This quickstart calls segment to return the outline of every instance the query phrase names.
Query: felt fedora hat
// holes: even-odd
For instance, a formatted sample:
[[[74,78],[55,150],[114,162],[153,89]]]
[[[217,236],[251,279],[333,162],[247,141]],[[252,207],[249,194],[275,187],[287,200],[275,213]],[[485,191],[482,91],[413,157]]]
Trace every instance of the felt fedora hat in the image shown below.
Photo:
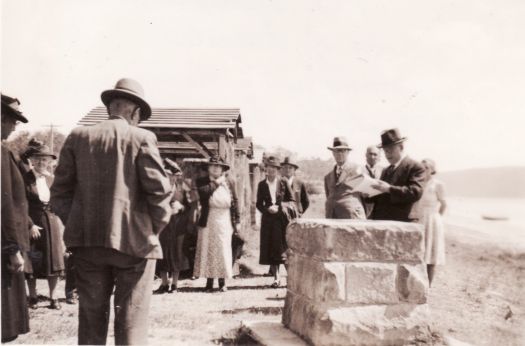
[[[382,132],[381,137],[381,143],[376,147],[381,148],[396,144],[403,142],[408,138],[406,137],[402,137],[399,130],[396,128],[392,128],[394,129],[389,129]]]
[[[47,156],[53,158],[55,161],[58,157],[51,152],[49,147],[42,142],[36,139],[31,139],[28,144],[28,147],[24,154],[24,156],[29,158],[32,157],[38,157]]]
[[[333,141],[333,145],[332,147],[328,147],[329,150],[333,150],[342,149],[351,150],[353,149],[349,147],[346,137],[335,137]]]
[[[295,168],[296,169],[300,168],[299,167],[296,163],[291,157],[287,156],[287,158],[286,156],[280,166],[289,165]]]
[[[141,121],[147,120],[151,115],[151,108],[144,98],[144,92],[142,86],[136,81],[132,79],[128,78],[123,78],[118,81],[113,89],[106,90],[102,92],[101,97],[102,101],[107,108],[112,100],[118,98],[122,98],[127,99],[135,103],[140,107],[141,111]]]
[[[214,156],[210,157],[209,161],[204,164],[207,166],[215,165],[222,166],[224,171],[226,171],[230,169],[230,166],[226,163],[225,163],[223,159],[218,156]]]
[[[277,157],[273,156],[270,156],[266,158],[265,163],[264,161],[265,166],[271,166],[277,168],[281,168],[281,164],[279,159]]]
[[[23,115],[19,108],[21,102],[17,99],[3,94],[1,94],[1,103],[2,113],[4,113],[8,115],[13,117],[15,119],[24,123],[28,123],[28,119]]]

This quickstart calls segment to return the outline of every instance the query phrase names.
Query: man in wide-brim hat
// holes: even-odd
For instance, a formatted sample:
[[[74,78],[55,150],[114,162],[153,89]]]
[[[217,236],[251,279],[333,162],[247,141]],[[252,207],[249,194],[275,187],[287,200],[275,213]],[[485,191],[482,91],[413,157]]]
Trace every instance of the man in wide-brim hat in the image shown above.
[[[172,213],[170,202],[172,189],[160,155],[155,134],[136,126],[140,121],[149,118],[151,111],[140,84],[132,79],[125,78],[118,81],[113,89],[102,92],[101,99],[108,109],[109,119],[93,126],[78,127],[66,138],[55,173],[55,179],[51,189],[51,204],[65,225],[64,238],[67,247],[74,249],[79,307],[79,321],[78,344],[106,344],[110,299],[114,290],[114,303],[117,307],[114,320],[115,344],[147,344],[148,316],[156,259],[162,259],[162,251],[158,236],[168,223]]]
[[[1,94],[1,189],[2,193],[1,204],[1,228],[2,250],[1,273],[2,278],[1,297],[1,338],[2,344],[16,339],[18,335],[29,332],[29,319],[24,272],[24,266],[27,259],[27,252],[30,248],[29,241],[30,228],[32,228],[32,223],[28,213],[28,204],[24,182],[13,154],[6,146],[4,141],[15,129],[18,122],[28,122],[19,109],[20,102],[15,98]]]
[[[336,164],[333,169],[324,177],[326,199],[325,206],[325,214],[326,218],[341,219],[367,219],[360,194],[353,192],[351,187],[345,184],[345,180],[359,174],[361,169],[357,164],[348,161],[349,154],[352,149],[349,145],[345,137],[340,136],[334,138],[333,145],[327,148],[332,152]]]
[[[118,81],[113,89],[106,90],[102,92],[101,97],[103,103],[108,109],[108,114],[111,101],[118,99],[124,99],[133,102],[136,106],[140,113],[139,117],[140,121],[147,120],[152,114],[151,108],[144,98],[144,92],[142,86],[135,80],[128,78],[123,78]]]
[[[371,219],[382,220],[415,221],[410,219],[410,212],[414,203],[420,199],[422,194],[424,182],[424,167],[418,162],[408,157],[404,152],[404,143],[407,138],[401,135],[400,131],[396,128],[384,130],[381,134],[381,143],[377,146],[383,149],[386,158],[391,165],[382,171],[380,180],[373,187],[383,192],[382,194],[376,196],[371,199],[374,204],[374,208],[371,215]]]
[[[297,206],[298,216],[301,216],[308,208],[310,202],[305,183],[300,179],[296,175],[296,171],[299,167],[293,158],[289,156],[286,156],[281,164],[281,170],[283,175],[287,180],[289,184]]]

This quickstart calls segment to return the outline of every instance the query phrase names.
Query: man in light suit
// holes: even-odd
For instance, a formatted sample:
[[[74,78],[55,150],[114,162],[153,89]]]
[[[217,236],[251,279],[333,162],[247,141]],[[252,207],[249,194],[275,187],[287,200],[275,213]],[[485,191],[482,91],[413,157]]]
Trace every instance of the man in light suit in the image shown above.
[[[149,307],[156,260],[163,257],[158,235],[168,223],[171,215],[170,201],[171,186],[160,156],[155,135],[151,132],[137,127],[138,122],[151,116],[151,108],[144,99],[142,87],[136,81],[129,79],[120,79],[114,89],[104,91],[100,96],[109,113],[109,119],[96,125],[76,128],[67,138],[62,149],[51,190],[51,204],[65,225],[64,239],[67,247],[74,252],[77,275],[77,288],[79,296],[79,321],[78,344],[106,344],[110,309],[110,300],[114,287],[114,323],[115,345],[146,344]]]
[[[352,192],[351,187],[345,184],[345,180],[353,176],[360,174],[361,169],[357,164],[346,161],[351,150],[345,137],[334,137],[333,146],[328,148],[333,154],[336,164],[333,170],[325,176],[324,181],[326,198],[325,209],[325,214],[326,218],[339,219],[366,219],[366,216],[360,193]]]
[[[374,179],[380,179],[383,169],[383,168],[379,163],[381,156],[380,149],[376,145],[372,145],[367,148],[365,156],[366,158],[366,163],[364,168],[363,173]],[[366,202],[364,205],[365,207],[367,218],[369,218],[372,212],[374,204]]]
[[[310,203],[308,194],[306,190],[306,186],[303,181],[296,177],[295,173],[299,166],[293,161],[291,157],[285,157],[284,161],[281,164],[281,168],[283,175],[287,180],[290,186],[292,193],[294,196],[299,217],[308,209]]]
[[[370,199],[375,205],[372,213],[371,218],[377,220],[416,221],[409,218],[410,212],[414,203],[420,199],[423,191],[425,170],[422,164],[408,157],[404,152],[404,142],[407,137],[402,137],[398,129],[393,129],[385,130],[381,135],[381,144],[377,146],[384,149],[385,156],[391,165],[383,171],[380,180],[374,187],[383,193]]]

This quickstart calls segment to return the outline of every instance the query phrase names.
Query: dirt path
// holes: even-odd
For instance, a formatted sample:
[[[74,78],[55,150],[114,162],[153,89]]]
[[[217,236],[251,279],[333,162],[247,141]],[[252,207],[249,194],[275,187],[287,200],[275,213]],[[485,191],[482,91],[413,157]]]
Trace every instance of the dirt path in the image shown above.
[[[200,279],[195,281],[187,280],[181,282],[180,292],[172,294],[153,295],[151,306],[149,339],[151,345],[181,345],[185,344],[194,345],[220,344],[221,340],[235,337],[234,332],[239,328],[242,320],[272,320],[279,319],[284,302],[285,288],[273,289],[268,286],[272,282],[271,278],[261,277],[231,279],[229,291],[224,293],[204,293],[199,289],[204,286],[205,281]],[[47,309],[48,301],[41,301],[37,310],[31,310],[31,332],[18,338],[14,343],[19,344],[76,344],[77,326],[77,306],[62,304],[63,309],[59,311]],[[47,294],[45,281],[39,280],[39,293]],[[62,281],[59,287],[59,292],[63,292],[64,285]],[[156,281],[155,287],[160,283]],[[110,330],[110,336],[114,334]],[[110,337],[109,342],[113,343]]]
[[[432,311],[431,326],[437,336],[449,335],[459,340],[477,345],[525,345],[525,325],[525,252],[500,246],[481,239],[474,241],[465,235],[465,229],[447,229],[447,264],[439,269],[429,296],[429,303]],[[204,293],[199,290],[205,283],[203,279],[180,281],[180,293],[152,296],[149,339],[151,345],[205,345],[226,343],[233,337],[242,320],[279,320],[286,292],[284,288],[276,289],[269,288],[273,278],[261,277],[268,267],[258,266],[258,232],[250,230],[245,234],[248,241],[241,263],[243,267],[254,275],[229,281],[230,290],[225,293]],[[14,344],[75,344],[77,332],[77,313],[78,307],[64,304],[61,311],[46,309],[47,302],[42,302],[37,310],[31,310],[31,332],[18,338]],[[318,217],[322,210],[322,200],[316,200],[308,217]],[[47,286],[45,280],[38,280],[39,293],[47,295]],[[63,280],[59,285],[59,297],[63,297]],[[160,284],[156,281],[154,287]]]

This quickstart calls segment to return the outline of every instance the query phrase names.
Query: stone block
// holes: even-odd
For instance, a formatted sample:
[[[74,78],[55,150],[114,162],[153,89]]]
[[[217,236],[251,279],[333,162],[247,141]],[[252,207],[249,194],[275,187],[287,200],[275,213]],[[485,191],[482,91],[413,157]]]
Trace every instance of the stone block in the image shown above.
[[[398,266],[397,284],[399,300],[404,302],[417,303],[421,304],[427,302],[428,288],[428,279],[425,266],[424,264],[416,265],[410,265],[402,264]]]
[[[397,265],[392,263],[350,263],[346,265],[346,302],[352,304],[395,304],[399,302],[398,293],[396,287],[397,269]]]
[[[428,306],[424,304],[371,305],[367,306],[341,307],[331,307],[327,305],[317,305],[307,298],[288,292],[283,317],[283,322],[287,327],[301,336],[309,342],[317,346],[332,345],[405,345],[420,341],[430,340],[428,324],[429,315]]]
[[[325,320],[326,310],[317,305],[311,300],[304,296],[295,294],[289,291],[288,290],[285,302],[285,306],[283,310],[282,323],[288,328],[307,340],[309,340],[309,331],[313,328],[323,328],[328,330],[329,326],[323,326],[323,320]]]
[[[321,260],[343,262],[347,261],[378,262],[422,263],[424,251],[423,236],[423,227],[416,223],[410,223],[391,221],[354,220],[304,219],[298,219],[289,225],[287,231],[287,242],[292,252]]]
[[[329,309],[327,313],[331,328],[328,333],[318,333],[319,329],[313,328],[314,333],[310,338],[313,344],[320,346],[327,345],[405,345],[414,343],[418,341],[430,341],[430,330],[428,325],[429,311],[427,304],[399,304],[397,305],[375,305],[358,307]]]
[[[288,268],[289,269],[287,281],[288,289],[296,293],[304,295],[317,302],[345,301],[345,264],[334,262],[321,262],[301,256],[295,255],[291,255],[288,259],[289,263]]]

